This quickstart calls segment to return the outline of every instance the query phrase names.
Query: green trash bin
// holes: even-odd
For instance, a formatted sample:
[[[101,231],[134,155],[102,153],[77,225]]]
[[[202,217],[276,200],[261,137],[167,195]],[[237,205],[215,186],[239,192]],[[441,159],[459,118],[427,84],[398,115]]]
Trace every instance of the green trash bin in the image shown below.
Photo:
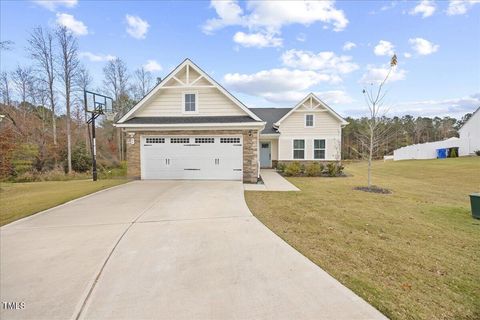
[[[480,193],[472,193],[474,194],[470,194],[470,198],[471,206],[472,216],[477,219],[480,219]]]

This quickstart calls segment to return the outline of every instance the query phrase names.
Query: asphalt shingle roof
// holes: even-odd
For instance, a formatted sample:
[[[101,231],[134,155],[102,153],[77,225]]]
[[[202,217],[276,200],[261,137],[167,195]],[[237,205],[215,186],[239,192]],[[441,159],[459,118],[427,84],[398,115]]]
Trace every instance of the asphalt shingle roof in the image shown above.
[[[293,108],[249,108],[254,113],[261,119],[266,122],[267,122],[265,128],[260,134],[272,134],[279,133],[274,129],[273,124],[279,120]]]

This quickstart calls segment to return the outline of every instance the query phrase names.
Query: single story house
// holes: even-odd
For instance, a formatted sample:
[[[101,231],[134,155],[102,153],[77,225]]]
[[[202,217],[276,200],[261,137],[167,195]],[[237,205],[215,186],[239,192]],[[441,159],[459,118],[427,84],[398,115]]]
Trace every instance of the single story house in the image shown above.
[[[129,177],[140,179],[189,179],[242,180],[246,182],[256,182],[260,174],[260,168],[270,168],[279,162],[300,161],[336,161],[341,159],[341,130],[348,123],[328,106],[314,95],[310,94],[292,108],[248,108],[189,59],[187,59],[178,66],[128,112],[117,121],[115,126],[122,128],[127,137],[127,169]]]

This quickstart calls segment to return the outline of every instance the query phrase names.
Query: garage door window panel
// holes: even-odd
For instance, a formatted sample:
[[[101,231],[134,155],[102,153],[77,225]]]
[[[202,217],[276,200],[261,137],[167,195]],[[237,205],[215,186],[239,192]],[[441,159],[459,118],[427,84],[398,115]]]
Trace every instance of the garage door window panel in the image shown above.
[[[148,137],[147,139],[146,137],[146,143],[156,144],[159,143],[165,143],[165,138],[152,137]]]
[[[179,143],[183,144],[185,143],[189,143],[190,141],[190,139],[188,138],[170,138],[170,143],[174,144]]]
[[[206,138],[203,137],[199,138],[195,138],[195,143],[200,144],[211,143],[215,143],[214,138]]]

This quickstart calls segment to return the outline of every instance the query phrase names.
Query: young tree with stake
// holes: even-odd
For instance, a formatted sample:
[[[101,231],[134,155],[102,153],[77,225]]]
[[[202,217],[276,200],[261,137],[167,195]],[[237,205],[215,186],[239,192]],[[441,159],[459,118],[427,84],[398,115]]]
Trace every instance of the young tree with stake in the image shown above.
[[[394,54],[391,59],[388,71],[384,79],[379,83],[377,88],[374,88],[373,82],[369,89],[364,88],[363,93],[368,110],[369,111],[367,121],[366,132],[362,132],[359,136],[360,143],[366,147],[368,164],[368,179],[367,177],[369,191],[372,187],[371,178],[373,154],[382,144],[387,134],[388,126],[384,126],[382,119],[388,110],[384,105],[384,101],[386,94],[384,87],[391,74],[397,65],[397,56]]]

